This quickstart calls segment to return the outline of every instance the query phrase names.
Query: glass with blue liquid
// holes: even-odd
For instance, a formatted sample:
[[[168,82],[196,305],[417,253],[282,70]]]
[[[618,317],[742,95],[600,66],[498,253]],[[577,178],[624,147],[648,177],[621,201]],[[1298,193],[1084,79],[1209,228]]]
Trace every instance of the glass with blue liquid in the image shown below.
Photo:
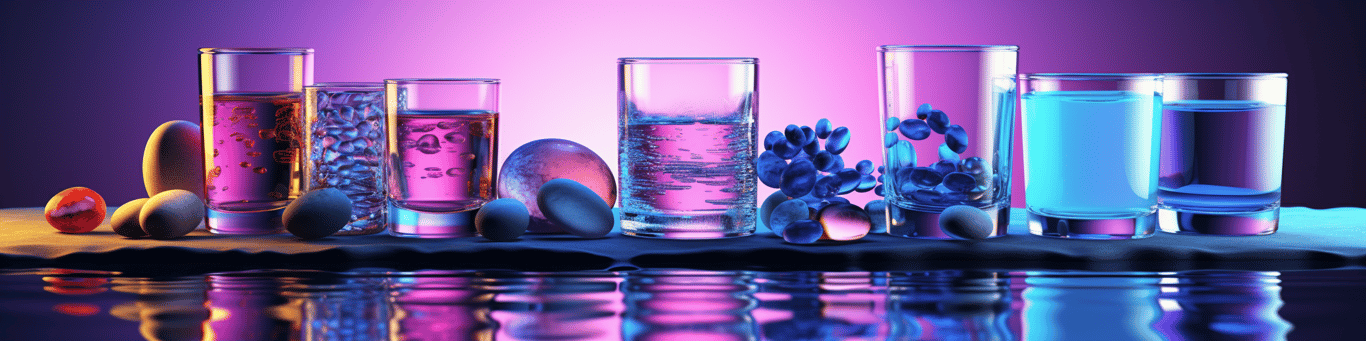
[[[1231,235],[1266,235],[1274,233],[1278,226],[1283,159],[1287,78],[1285,73],[1182,73],[1165,75],[1163,103],[1161,160],[1159,167],[1158,195],[1160,199],[1159,228],[1165,232],[1196,234]]]
[[[880,193],[886,200],[887,233],[895,236],[928,239],[953,239],[941,230],[938,222],[941,212],[951,206],[968,205],[985,211],[993,222],[990,238],[1005,235],[1009,220],[1012,128],[1014,115],[1018,47],[994,45],[886,45],[879,48],[880,82],[884,160],[883,185]]]
[[[1152,237],[1156,226],[1159,141],[1162,115],[1163,77],[1157,74],[1028,74],[1022,76],[1022,123],[1026,194],[1030,234],[1052,237],[1086,239],[1132,239]]]

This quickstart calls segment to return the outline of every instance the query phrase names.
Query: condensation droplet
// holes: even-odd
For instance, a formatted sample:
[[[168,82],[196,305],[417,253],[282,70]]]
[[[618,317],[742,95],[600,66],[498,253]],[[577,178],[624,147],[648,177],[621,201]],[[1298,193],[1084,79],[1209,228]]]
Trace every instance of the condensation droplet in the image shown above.
[[[252,165],[248,162],[244,162],[246,161],[242,162],[239,165],[244,168],[250,168]]]
[[[267,169],[263,167],[257,167],[253,169],[254,172],[259,174],[263,174],[267,173]]]

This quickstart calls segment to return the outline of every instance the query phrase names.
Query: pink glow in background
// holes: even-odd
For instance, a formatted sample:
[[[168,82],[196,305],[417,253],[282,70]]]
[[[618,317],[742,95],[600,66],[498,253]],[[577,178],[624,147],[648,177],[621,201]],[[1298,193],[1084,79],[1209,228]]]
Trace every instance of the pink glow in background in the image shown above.
[[[144,196],[139,165],[146,138],[158,124],[170,120],[198,121],[197,47],[315,47],[316,81],[370,81],[406,77],[485,77],[502,79],[500,160],[522,143],[549,137],[572,139],[598,152],[616,170],[616,58],[632,56],[732,56],[760,58],[760,135],[792,123],[812,125],[823,116],[850,128],[854,139],[844,156],[848,166],[861,159],[879,160],[876,46],[886,44],[1007,44],[1020,46],[1019,72],[1289,72],[1290,76],[1284,187],[1285,205],[1366,206],[1365,182],[1347,162],[1366,156],[1356,145],[1364,122],[1358,100],[1366,95],[1363,43],[1366,6],[1352,2],[1108,1],[579,1],[451,1],[427,2],[302,1],[290,2],[189,2],[115,3],[7,2],[0,4],[1,78],[0,159],[5,160],[0,207],[38,207],[60,189],[84,185],[102,193],[112,206]],[[1021,172],[1016,168],[1013,206],[1023,206]],[[852,199],[859,204],[871,198],[866,195]],[[773,190],[761,187],[761,199]]]

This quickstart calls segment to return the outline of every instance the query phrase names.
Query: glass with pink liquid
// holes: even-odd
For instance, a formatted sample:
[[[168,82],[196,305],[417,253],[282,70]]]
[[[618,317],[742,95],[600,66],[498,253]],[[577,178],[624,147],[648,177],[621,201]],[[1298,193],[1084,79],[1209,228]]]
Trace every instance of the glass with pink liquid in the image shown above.
[[[199,53],[205,180],[206,225],[210,232],[218,234],[268,234],[282,232],[281,210],[301,193],[300,138],[300,106],[303,87],[312,84],[313,50],[308,48],[202,48]]]
[[[385,83],[388,140],[387,177],[390,212],[390,233],[396,236],[422,238],[443,238],[475,236],[473,218],[478,208],[495,198],[498,116],[497,100],[499,80],[494,79],[388,79]]]
[[[757,175],[755,171],[757,110],[757,58],[620,58],[619,63],[619,175],[623,233],[632,236],[677,239],[708,239],[747,236],[755,231]]]

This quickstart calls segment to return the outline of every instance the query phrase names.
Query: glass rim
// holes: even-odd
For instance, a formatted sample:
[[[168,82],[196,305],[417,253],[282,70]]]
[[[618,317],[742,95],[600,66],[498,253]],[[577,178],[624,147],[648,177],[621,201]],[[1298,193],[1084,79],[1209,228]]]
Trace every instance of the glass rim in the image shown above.
[[[1284,79],[1288,78],[1288,73],[1165,73],[1163,78],[1170,79],[1227,79],[1231,80],[1248,79]]]
[[[618,59],[618,64],[758,64],[758,58],[752,57],[624,57]]]
[[[878,52],[977,52],[1010,51],[1018,51],[1019,47],[1015,45],[882,45],[878,47]]]
[[[314,49],[310,48],[290,47],[277,47],[275,48],[200,48],[199,51],[202,54],[265,54],[288,55],[310,55],[314,53]]]
[[[306,88],[384,88],[384,82],[319,82],[313,84],[303,86]]]
[[[1018,79],[1025,80],[1080,80],[1084,81],[1089,80],[1099,81],[1110,80],[1162,80],[1165,76],[1159,73],[1031,73],[1027,74],[1020,74]]]
[[[499,84],[501,80],[492,78],[396,78],[394,79],[385,79],[382,84],[457,84]]]

